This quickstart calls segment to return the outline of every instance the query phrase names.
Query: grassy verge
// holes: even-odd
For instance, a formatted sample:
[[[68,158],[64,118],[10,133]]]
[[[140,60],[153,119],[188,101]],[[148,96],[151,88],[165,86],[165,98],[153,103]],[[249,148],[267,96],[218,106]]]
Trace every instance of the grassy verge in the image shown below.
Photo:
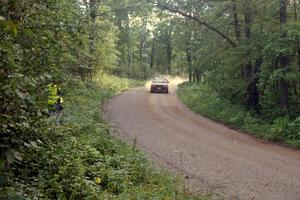
[[[111,77],[103,77],[100,81],[87,83],[75,82],[69,85],[69,93],[64,97],[66,115],[63,125],[57,126],[52,125],[54,120],[52,117],[46,123],[42,134],[39,141],[27,144],[26,154],[23,158],[23,162],[12,168],[15,176],[11,181],[10,185],[0,189],[0,195],[1,199],[127,199],[208,199],[208,197],[195,197],[181,190],[181,183],[178,179],[163,171],[155,170],[142,154],[131,147],[118,140],[114,139],[109,133],[109,128],[103,119],[101,109],[101,104],[107,99],[129,88],[140,84],[140,82],[133,81]]]
[[[222,122],[235,128],[241,129],[250,133],[258,137],[266,139],[274,142],[278,142],[283,143],[291,147],[300,148],[300,117],[296,118],[295,120],[291,120],[286,117],[279,117],[272,122],[271,123],[266,120],[264,120],[262,116],[258,116],[248,111],[243,107],[239,105],[234,105],[228,101],[219,97],[217,93],[211,90],[208,86],[204,85],[184,83],[179,88],[177,93],[179,98],[192,110],[196,112],[208,117],[216,121]]]

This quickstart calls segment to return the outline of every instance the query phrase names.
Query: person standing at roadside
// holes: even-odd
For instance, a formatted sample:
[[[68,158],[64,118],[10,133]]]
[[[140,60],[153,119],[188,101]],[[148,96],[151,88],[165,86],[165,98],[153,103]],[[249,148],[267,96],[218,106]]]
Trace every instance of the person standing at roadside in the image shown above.
[[[63,109],[63,105],[64,99],[63,101],[61,89],[58,85],[58,81],[56,80],[52,83],[48,84],[48,102],[47,100],[49,114],[52,114],[61,112]]]

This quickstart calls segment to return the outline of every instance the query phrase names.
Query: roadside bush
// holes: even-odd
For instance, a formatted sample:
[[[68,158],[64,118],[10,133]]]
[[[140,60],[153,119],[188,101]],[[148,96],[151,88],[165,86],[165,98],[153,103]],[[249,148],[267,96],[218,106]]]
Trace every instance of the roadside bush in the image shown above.
[[[221,97],[206,85],[204,84],[196,84],[184,83],[180,85],[177,93],[179,98],[189,107],[194,111],[212,119],[243,130],[259,137],[275,142],[284,143],[292,147],[300,148],[300,117],[293,119],[286,117],[278,117],[278,110],[273,110],[274,112],[267,114],[268,111],[272,106],[266,103],[267,109],[259,116],[252,112],[240,105],[231,103],[230,101]]]
[[[289,145],[297,147],[300,143],[300,117],[297,118],[293,121],[290,120],[286,117],[282,117],[284,118],[279,118],[275,120],[268,134],[269,138],[274,141],[282,141],[286,140]]]

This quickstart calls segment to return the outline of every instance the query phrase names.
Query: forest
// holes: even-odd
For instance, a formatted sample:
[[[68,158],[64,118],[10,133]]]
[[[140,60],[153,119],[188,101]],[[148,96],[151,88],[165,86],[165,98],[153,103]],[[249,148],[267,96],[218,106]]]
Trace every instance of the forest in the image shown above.
[[[1,119],[0,198],[7,199],[102,199],[126,199],[130,198],[151,199],[207,199],[207,196],[195,197],[182,189],[178,180],[165,172],[153,170],[147,160],[138,152],[109,136],[109,128],[103,117],[99,104],[121,92],[135,86],[142,85],[144,81],[158,74],[166,74],[186,77],[189,83],[185,83],[179,87],[178,97],[194,110],[214,119],[244,130],[266,139],[293,147],[300,148],[300,2],[296,0],[85,0],[0,0],[0,33]],[[47,85],[55,80],[61,84],[65,101],[66,123],[60,126],[54,125],[47,112]]]

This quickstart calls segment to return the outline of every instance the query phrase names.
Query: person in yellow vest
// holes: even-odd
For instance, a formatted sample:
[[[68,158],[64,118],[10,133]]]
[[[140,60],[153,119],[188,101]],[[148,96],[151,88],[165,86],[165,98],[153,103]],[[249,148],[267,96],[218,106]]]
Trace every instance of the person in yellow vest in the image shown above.
[[[63,110],[63,102],[64,102],[62,97],[61,88],[59,88],[56,81],[47,85],[48,89],[48,102],[47,100],[48,106],[49,114],[58,112],[58,113]]]

